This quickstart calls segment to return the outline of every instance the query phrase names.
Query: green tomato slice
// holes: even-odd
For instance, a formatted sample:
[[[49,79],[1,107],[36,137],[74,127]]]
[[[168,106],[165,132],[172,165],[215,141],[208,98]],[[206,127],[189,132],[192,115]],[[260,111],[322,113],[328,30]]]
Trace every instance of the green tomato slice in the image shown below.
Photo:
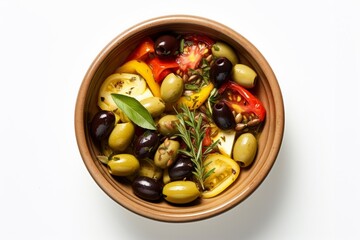
[[[102,84],[99,91],[98,102],[98,106],[103,110],[114,111],[118,108],[112,98],[111,94],[114,93],[127,95],[133,97],[139,101],[146,98],[153,96],[147,85],[146,81],[139,75],[135,74],[125,73],[116,73],[111,75],[107,78],[105,80]]]
[[[204,167],[206,165],[205,172],[207,172],[214,168],[214,172],[204,181],[204,185],[206,190],[202,193],[202,198],[211,198],[217,196],[230,186],[238,177],[240,172],[240,167],[238,163],[232,159],[222,154],[215,153],[208,155],[204,162]]]

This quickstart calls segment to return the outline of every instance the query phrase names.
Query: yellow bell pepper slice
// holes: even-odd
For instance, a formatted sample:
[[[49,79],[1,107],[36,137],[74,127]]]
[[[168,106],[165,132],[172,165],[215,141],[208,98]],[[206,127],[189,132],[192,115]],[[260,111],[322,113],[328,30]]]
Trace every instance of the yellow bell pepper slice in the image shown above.
[[[161,97],[159,84],[155,81],[153,76],[152,71],[148,65],[144,62],[139,60],[130,60],[121,66],[115,71],[118,73],[135,73],[141,75],[145,80],[153,95],[157,97]]]
[[[181,105],[183,105],[187,106],[190,110],[194,110],[200,107],[208,98],[210,94],[214,87],[215,86],[211,83],[209,83],[209,84],[203,87],[202,87],[200,91],[189,96],[183,96],[178,100],[176,105],[177,105],[178,109]]]

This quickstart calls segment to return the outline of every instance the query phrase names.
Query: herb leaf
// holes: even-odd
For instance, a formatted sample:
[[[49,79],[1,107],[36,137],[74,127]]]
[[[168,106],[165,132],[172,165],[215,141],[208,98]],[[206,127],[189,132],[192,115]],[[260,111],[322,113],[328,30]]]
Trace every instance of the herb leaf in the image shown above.
[[[205,134],[205,130],[202,124],[202,115],[196,115],[196,111],[191,111],[187,106],[183,105],[181,107],[182,112],[177,112],[177,116],[179,120],[177,125],[179,132],[177,136],[181,137],[188,149],[180,150],[180,153],[184,154],[190,158],[194,165],[195,171],[194,169],[193,173],[196,178],[201,189],[205,190],[204,182],[206,178],[210,176],[215,170],[215,168],[208,170],[204,167],[203,161],[206,157],[217,145],[219,140],[216,141],[207,147],[203,147],[203,141]]]
[[[128,118],[134,123],[139,126],[146,129],[152,130],[156,130],[156,127],[154,121],[152,117],[148,111],[139,101],[132,97],[121,94],[117,94],[113,93],[111,95],[115,103],[118,107],[119,109],[123,111]]]

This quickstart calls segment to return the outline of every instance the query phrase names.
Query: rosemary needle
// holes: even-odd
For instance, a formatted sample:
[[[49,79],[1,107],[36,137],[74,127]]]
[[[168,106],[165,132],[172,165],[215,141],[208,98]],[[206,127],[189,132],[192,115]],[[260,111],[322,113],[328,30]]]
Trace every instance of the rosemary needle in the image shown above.
[[[196,119],[196,115],[195,111],[191,111],[187,106],[183,105],[181,108],[182,112],[176,114],[179,120],[177,125],[179,132],[177,135],[183,140],[187,148],[186,150],[180,150],[180,153],[184,154],[190,158],[194,165],[194,171],[193,173],[200,186],[201,190],[205,191],[204,183],[205,179],[213,173],[215,169],[214,168],[208,171],[205,171],[206,167],[203,163],[203,161],[206,157],[215,147],[218,143],[218,141],[213,142],[209,146],[203,147],[203,140],[205,136],[205,129],[202,125],[202,117],[200,113]]]

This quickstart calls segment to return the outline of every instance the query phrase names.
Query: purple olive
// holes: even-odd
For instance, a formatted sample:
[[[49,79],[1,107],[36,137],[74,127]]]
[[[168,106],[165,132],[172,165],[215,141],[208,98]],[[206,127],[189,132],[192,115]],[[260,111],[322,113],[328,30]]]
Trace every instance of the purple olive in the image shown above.
[[[110,111],[100,110],[102,111],[97,112],[94,116],[91,123],[90,129],[93,140],[98,142],[104,139],[109,136],[115,125],[116,118],[114,113]]]
[[[162,192],[163,184],[158,180],[148,177],[143,176],[139,176],[137,177],[136,177],[132,184],[132,187],[134,194],[143,199],[149,201],[156,201],[161,199],[162,197]]]
[[[160,57],[167,57],[176,55],[176,54],[179,50],[180,46],[180,42],[179,41],[175,36],[169,35],[163,35],[159,37],[158,37],[155,42],[154,44],[155,48],[155,53]]]
[[[223,130],[227,130],[234,129],[234,128],[236,124],[234,116],[230,108],[223,102],[219,102],[215,104],[214,104],[213,108],[212,117],[215,123],[219,128]]]
[[[217,58],[212,66],[211,66],[209,74],[210,74],[210,79],[213,83],[216,88],[218,88],[223,84],[228,81],[232,70],[232,63],[225,57],[219,57],[221,58]]]
[[[174,164],[169,167],[168,172],[169,176],[172,181],[188,179],[189,178],[192,176],[192,172],[194,171],[194,167],[192,162],[190,158],[184,156],[180,156],[175,162]]]
[[[134,144],[134,155],[139,159],[150,157],[155,153],[158,147],[160,142],[159,136],[156,131],[147,130],[142,134],[138,137]]]

